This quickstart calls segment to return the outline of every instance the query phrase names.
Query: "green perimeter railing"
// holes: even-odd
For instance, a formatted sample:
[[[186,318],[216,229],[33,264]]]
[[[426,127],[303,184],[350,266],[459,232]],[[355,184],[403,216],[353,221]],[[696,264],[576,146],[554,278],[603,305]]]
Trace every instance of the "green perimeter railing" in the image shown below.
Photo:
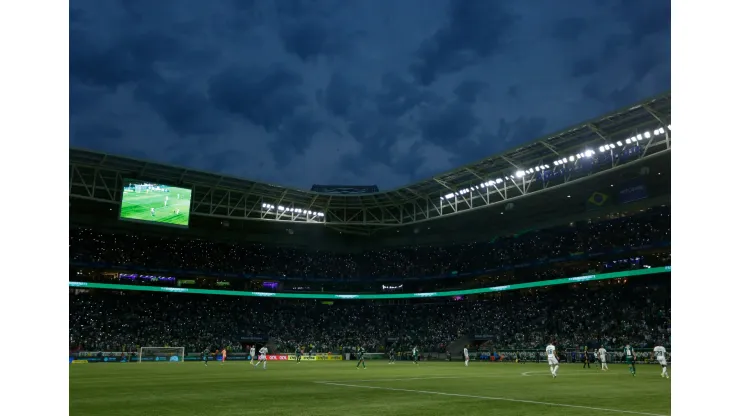
[[[97,283],[79,282],[69,282],[69,287],[95,289],[122,290],[177,293],[236,296],[284,298],[349,300],[359,299],[389,299],[446,297],[489,293],[540,287],[612,279],[643,276],[671,272],[671,266],[627,271],[581,276],[491,287],[474,289],[434,292],[420,293],[374,294],[364,294],[284,293],[218,290],[206,289],[182,288]]]

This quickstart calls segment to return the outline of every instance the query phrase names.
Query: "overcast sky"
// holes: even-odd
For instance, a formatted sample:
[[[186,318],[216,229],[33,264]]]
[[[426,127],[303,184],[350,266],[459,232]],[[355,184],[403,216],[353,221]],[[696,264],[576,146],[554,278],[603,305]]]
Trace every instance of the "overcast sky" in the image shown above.
[[[70,146],[78,147],[301,188],[317,184],[378,185],[382,190],[404,185],[482,158],[670,89],[670,0],[116,0],[70,0]]]

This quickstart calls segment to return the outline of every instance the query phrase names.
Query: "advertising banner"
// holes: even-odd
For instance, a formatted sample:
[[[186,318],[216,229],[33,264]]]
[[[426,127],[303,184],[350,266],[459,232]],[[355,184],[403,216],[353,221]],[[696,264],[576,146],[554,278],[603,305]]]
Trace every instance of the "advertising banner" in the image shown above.
[[[316,361],[317,357],[315,356],[311,356],[305,355],[301,357],[301,361]],[[292,361],[296,361],[297,359],[295,354],[289,354],[288,356],[288,360]]]
[[[70,356],[70,364],[93,363],[110,363],[119,362],[123,363],[130,362],[139,362],[139,356],[131,356],[112,355],[108,356],[93,356],[82,359],[76,359]],[[181,362],[181,358],[178,356],[165,357],[147,356],[141,358],[141,362]],[[252,357],[245,355],[227,355],[226,362],[239,361],[250,361]],[[271,354],[266,356],[268,361],[289,361],[288,354]],[[203,362],[202,355],[188,355],[184,357],[184,362]],[[212,355],[208,357],[208,362],[218,362],[222,360],[222,355]],[[291,360],[295,360],[295,356],[292,356]],[[255,362],[258,357],[254,357]],[[308,358],[303,357],[304,361]]]
[[[301,359],[303,361],[327,361],[342,360],[342,356],[333,354],[315,354],[310,356],[308,355],[303,355]],[[296,354],[288,354],[288,360],[295,361],[296,359]]]
[[[645,199],[649,196],[647,187],[642,179],[634,179],[625,184],[623,188],[619,192],[619,202],[622,204],[626,204],[640,200]]]
[[[167,292],[215,295],[262,297],[316,299],[342,299],[346,300],[363,299],[389,299],[412,298],[445,297],[460,296],[550,286],[570,283],[569,278],[532,282],[474,289],[421,293],[366,294],[340,294],[318,293],[298,293],[254,292],[224,290],[177,288],[137,285],[114,284],[86,282],[69,282],[69,287],[75,288],[119,290],[129,290],[155,292]],[[635,277],[667,272],[663,267],[647,269],[642,269],[600,274],[596,275],[595,280],[615,279],[626,277]],[[242,342],[260,342],[248,340],[260,338],[253,336],[242,337]]]

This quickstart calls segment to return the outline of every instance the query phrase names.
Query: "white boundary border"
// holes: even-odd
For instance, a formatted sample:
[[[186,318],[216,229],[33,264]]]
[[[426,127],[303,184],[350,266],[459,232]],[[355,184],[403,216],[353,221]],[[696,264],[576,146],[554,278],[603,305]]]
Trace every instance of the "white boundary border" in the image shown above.
[[[69,411],[69,359],[65,351],[69,351],[68,315],[69,233],[68,177],[69,127],[69,2],[61,0],[0,1],[0,48],[3,52],[0,81],[0,134],[2,138],[2,157],[0,172],[6,181],[16,183],[11,197],[7,192],[0,206],[3,245],[0,251],[4,276],[0,299],[0,319],[7,346],[12,345],[3,364],[3,396],[8,399],[0,401],[0,415],[66,415]],[[24,355],[40,353],[42,360]]]

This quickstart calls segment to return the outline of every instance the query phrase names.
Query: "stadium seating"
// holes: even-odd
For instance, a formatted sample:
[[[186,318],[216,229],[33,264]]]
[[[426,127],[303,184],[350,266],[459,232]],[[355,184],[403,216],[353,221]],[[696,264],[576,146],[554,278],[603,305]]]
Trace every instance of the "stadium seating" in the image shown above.
[[[180,294],[96,291],[81,293],[77,290],[70,292],[70,345],[88,350],[134,351],[137,345],[183,345],[187,351],[201,351],[206,347],[239,349],[241,335],[266,334],[283,350],[288,351],[298,345],[313,345],[317,352],[339,351],[361,344],[371,351],[382,351],[388,338],[398,338],[399,347],[418,344],[425,351],[443,352],[447,344],[462,335],[476,333],[493,334],[496,348],[539,348],[554,337],[562,345],[578,346],[590,341],[614,346],[629,342],[636,347],[647,346],[661,339],[667,346],[670,309],[669,276],[659,277],[581,285],[498,293],[474,302],[443,300],[398,305],[376,302],[354,301],[326,305],[314,300],[293,301]]]
[[[362,345],[372,352],[383,352],[389,338],[396,339],[397,350],[416,345],[426,351],[443,352],[452,341],[470,334],[492,334],[493,348],[540,348],[553,337],[562,345],[577,346],[592,342],[616,347],[628,342],[637,347],[647,347],[658,341],[669,347],[670,279],[669,274],[631,280],[610,281],[496,293],[470,300],[432,299],[399,304],[385,302],[347,301],[326,305],[314,300],[286,300],[179,294],[70,289],[70,347],[88,350],[135,351],[138,345],[178,345],[193,353],[208,347],[242,349],[241,336],[265,333],[280,350],[290,351],[298,345],[311,347],[317,352],[340,352]],[[110,233],[88,229],[72,229],[70,235],[70,264],[154,268],[174,271],[195,271],[285,277],[346,279],[396,277],[406,278],[489,270],[487,278],[499,281],[514,279],[524,263],[530,279],[547,279],[574,273],[648,267],[648,263],[670,264],[670,208],[651,209],[639,215],[502,237],[494,241],[438,247],[411,247],[344,254],[259,245]],[[584,254],[604,254],[604,258],[564,262]],[[640,257],[629,257],[635,249],[644,251]],[[435,285],[426,279],[419,279],[419,285]]]
[[[552,261],[561,262],[587,254],[599,253],[605,255],[628,251],[638,248],[664,247],[670,244],[670,207],[659,207],[639,215],[592,223],[587,223],[539,231],[531,231],[486,242],[427,247],[412,247],[366,251],[359,253],[335,253],[253,244],[148,236],[133,234],[111,234],[84,228],[70,230],[70,262],[75,265],[83,265],[145,267],[171,271],[196,271],[206,273],[227,273],[239,275],[336,279],[425,277],[511,269],[522,264],[545,265]]]

